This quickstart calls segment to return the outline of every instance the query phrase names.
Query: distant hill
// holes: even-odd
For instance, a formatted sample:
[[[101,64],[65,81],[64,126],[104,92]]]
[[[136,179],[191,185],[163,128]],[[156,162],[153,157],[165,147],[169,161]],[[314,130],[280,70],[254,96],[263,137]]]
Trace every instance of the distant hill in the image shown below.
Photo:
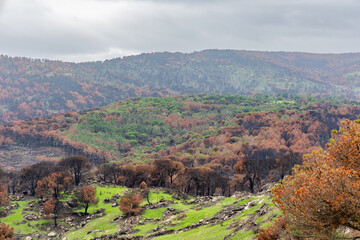
[[[207,50],[188,54],[178,53],[153,53],[114,59],[101,62],[71,63],[56,61],[0,56],[0,123],[8,123],[18,119],[28,119],[36,117],[47,116],[55,113],[81,110],[104,106],[113,102],[131,97],[162,96],[170,96],[188,94],[212,93],[223,94],[241,94],[250,95],[256,93],[268,93],[317,94],[331,96],[336,95],[356,100],[360,100],[360,53],[338,54],[320,54],[277,52],[261,52],[226,50]]]

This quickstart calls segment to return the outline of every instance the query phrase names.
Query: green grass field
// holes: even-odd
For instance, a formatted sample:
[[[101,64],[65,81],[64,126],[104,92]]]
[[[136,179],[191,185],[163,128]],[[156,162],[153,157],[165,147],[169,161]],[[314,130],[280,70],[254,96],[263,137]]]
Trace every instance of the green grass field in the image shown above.
[[[264,228],[269,227],[280,211],[273,206],[270,196],[266,195],[255,195],[238,199],[234,197],[228,197],[216,202],[197,203],[189,204],[188,201],[173,199],[171,194],[161,191],[156,191],[152,190],[150,193],[150,202],[156,203],[163,199],[173,201],[168,206],[152,209],[148,208],[142,213],[140,221],[132,226],[134,236],[149,236],[159,229],[180,231],[152,238],[156,239],[223,239],[227,236],[231,239],[253,239],[256,235],[253,230],[247,227],[250,222],[255,222],[259,227]],[[98,204],[90,207],[87,211],[97,217],[96,211],[101,208],[105,209],[103,216],[93,218],[83,227],[73,226],[65,235],[69,240],[76,239],[91,239],[104,235],[115,234],[117,230],[121,227],[121,221],[113,221],[122,214],[118,206],[112,207],[111,203],[103,203],[106,198],[110,199],[115,194],[122,195],[127,189],[122,187],[116,186],[101,187],[97,186],[97,197],[99,200]],[[27,235],[38,233],[47,234],[45,224],[48,226],[52,225],[53,221],[40,218],[39,220],[23,222],[25,215],[29,213],[27,205],[35,200],[32,200],[11,202],[11,204],[19,204],[18,208],[12,210],[8,216],[0,219],[0,221],[10,225],[15,228],[15,233]],[[239,207],[243,205],[245,209],[238,212],[225,220],[219,220],[209,224],[199,225],[193,229],[188,229],[194,225],[198,224],[201,220],[206,221],[214,217],[225,208]],[[163,218],[163,214],[169,207],[174,209],[174,214]],[[79,207],[72,210],[75,212],[83,212],[83,208]],[[63,195],[62,201],[65,201],[73,195]],[[267,209],[266,213],[260,216],[260,209]],[[235,228],[241,224],[244,228],[237,229]],[[66,223],[60,221],[60,224],[66,226]],[[146,205],[147,201],[144,200],[142,205]],[[178,218],[181,213],[182,217]]]

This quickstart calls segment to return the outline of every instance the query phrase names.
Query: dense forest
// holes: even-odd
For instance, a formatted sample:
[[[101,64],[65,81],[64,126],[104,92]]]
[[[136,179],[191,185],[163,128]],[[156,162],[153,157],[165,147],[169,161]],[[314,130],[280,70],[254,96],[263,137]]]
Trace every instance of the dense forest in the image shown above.
[[[16,57],[0,56],[0,123],[8,123],[18,119],[23,120],[39,117],[46,117],[55,113],[84,110],[94,107],[100,107],[129,97],[168,96],[187,94],[215,93],[220,94],[242,94],[251,95],[255,93],[281,93],[325,95],[329,96],[337,95],[352,99],[359,99],[358,90],[359,86],[360,54],[320,54],[273,52],[259,52],[224,50],[208,50],[189,54],[175,53],[153,53],[114,59],[101,62],[70,63],[58,61],[40,60]]]

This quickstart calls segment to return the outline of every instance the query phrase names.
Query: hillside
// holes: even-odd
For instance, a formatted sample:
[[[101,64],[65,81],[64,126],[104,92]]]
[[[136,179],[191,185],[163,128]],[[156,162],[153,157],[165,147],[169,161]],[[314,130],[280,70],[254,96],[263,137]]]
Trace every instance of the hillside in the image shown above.
[[[79,154],[88,156],[93,164],[98,164],[104,161],[125,164],[139,164],[150,163],[153,159],[166,158],[181,162],[186,166],[210,166],[214,168],[232,167],[240,159],[267,160],[269,166],[275,165],[274,160],[290,157],[295,162],[301,160],[301,155],[324,146],[330,137],[332,129],[337,129],[341,120],[346,118],[353,119],[360,114],[358,102],[348,102],[336,100],[324,101],[313,98],[306,98],[293,95],[280,95],[276,96],[258,95],[251,97],[236,95],[195,95],[189,96],[158,98],[151,97],[124,100],[93,111],[55,115],[51,117],[18,122],[8,126],[0,126],[0,138],[4,153],[10,146],[45,147],[59,148],[60,156]],[[262,178],[266,178],[273,166],[261,172]],[[18,168],[31,164],[25,157]],[[5,167],[15,167],[15,163],[9,158]],[[54,158],[45,154],[41,159]],[[282,171],[290,171],[292,164]],[[226,174],[233,175],[232,170]],[[277,177],[283,173],[277,173]]]
[[[27,121],[18,121],[6,126],[0,125],[0,135],[2,156],[10,156],[9,161],[3,161],[10,172],[0,174],[0,183],[8,188],[11,204],[2,203],[0,221],[14,227],[16,236],[23,238],[30,236],[34,239],[50,238],[87,239],[254,239],[261,228],[267,228],[280,213],[271,202],[269,186],[291,172],[293,166],[302,162],[302,155],[325,145],[330,138],[332,129],[337,129],[343,119],[355,119],[360,113],[359,102],[341,100],[333,98],[328,100],[287,94],[254,96],[202,94],[172,97],[131,98],[89,111],[75,112],[54,115],[48,118],[40,118]],[[141,211],[139,216],[123,216],[118,207],[120,198],[129,188],[140,196]],[[89,215],[84,214],[84,209],[75,204],[74,199],[82,186],[96,186],[96,196],[99,200],[98,204],[89,208]],[[58,161],[61,156],[86,155],[93,165],[84,164],[84,175],[78,187],[72,173],[66,164],[67,158]],[[151,195],[145,195],[139,186],[144,184]],[[34,157],[38,160],[49,160],[43,163],[33,164]],[[69,157],[73,159],[88,161],[86,157]],[[22,160],[20,151],[27,152]],[[10,157],[21,156],[15,162]],[[54,228],[54,219],[59,225]],[[54,200],[53,207],[47,208]]]
[[[0,218],[0,222],[4,222],[15,227],[15,233],[18,238],[25,239],[28,235],[35,239],[61,239],[65,237],[70,240],[77,239],[112,239],[222,239],[253,239],[258,232],[260,228],[267,228],[280,213],[271,202],[269,191],[254,195],[243,193],[231,197],[215,196],[180,199],[173,194],[162,189],[153,189],[150,193],[150,205],[144,200],[141,204],[145,210],[139,216],[125,217],[119,209],[119,199],[128,189],[117,186],[97,186],[97,197],[100,203],[90,207],[88,215],[84,215],[82,206],[74,204],[74,196],[65,194],[61,200],[63,212],[59,218],[60,227],[54,228],[53,220],[41,218],[41,201],[36,198],[31,199],[13,200],[6,210],[8,216]]]
[[[154,53],[108,60],[103,62],[69,63],[65,62],[1,56],[0,61],[0,123],[9,123],[15,120],[49,116],[55,113],[82,110],[103,106],[129,97],[168,96],[187,94],[213,93],[222,94],[284,93],[303,94],[339,95],[351,99],[359,99],[359,88],[360,54],[319,54],[276,52],[257,52],[226,50],[208,50],[189,54],[175,53]]]

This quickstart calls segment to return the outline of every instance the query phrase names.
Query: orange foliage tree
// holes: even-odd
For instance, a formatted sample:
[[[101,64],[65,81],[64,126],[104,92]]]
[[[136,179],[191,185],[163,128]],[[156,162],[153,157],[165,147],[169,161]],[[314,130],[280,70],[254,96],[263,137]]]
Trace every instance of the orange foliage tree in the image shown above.
[[[91,205],[97,204],[98,200],[96,197],[96,188],[95,188],[91,186],[84,186],[86,187],[82,187],[76,194],[76,196],[80,205],[84,207],[84,213],[87,214],[88,207]]]
[[[53,218],[54,220],[54,226],[57,227],[57,221],[60,205],[58,200],[53,198],[52,198],[43,204],[44,216],[44,218]]]
[[[149,205],[150,203],[151,205],[150,201],[149,196],[150,198],[150,192],[146,183],[144,181],[142,182],[141,183],[139,187],[140,189],[140,193],[143,198],[147,198],[146,199]]]
[[[14,232],[14,228],[10,227],[11,226],[4,224],[6,223],[1,223],[0,226],[0,240],[14,240],[15,238],[13,236]]]
[[[294,169],[294,174],[275,187],[273,191],[275,204],[280,208],[290,221],[287,230],[302,236],[320,239],[329,239],[336,238],[340,230],[346,229],[360,231],[360,213],[359,209],[360,203],[360,163],[359,159],[360,153],[360,120],[352,122],[348,120],[343,123],[343,125],[339,132],[334,131],[331,139],[324,151],[315,152],[304,157],[304,163],[300,166]]]
[[[125,216],[137,215],[138,214],[142,211],[142,207],[141,209],[140,205],[142,201],[142,197],[134,192],[127,192],[129,193],[125,193],[121,198],[119,203],[119,207],[120,211],[122,211]]]
[[[70,186],[72,181],[72,178],[68,176],[65,172],[54,172],[49,176],[44,178],[40,181],[39,181],[37,185],[36,192],[38,196],[45,196],[49,197],[50,196],[56,199],[60,196],[60,193]]]

